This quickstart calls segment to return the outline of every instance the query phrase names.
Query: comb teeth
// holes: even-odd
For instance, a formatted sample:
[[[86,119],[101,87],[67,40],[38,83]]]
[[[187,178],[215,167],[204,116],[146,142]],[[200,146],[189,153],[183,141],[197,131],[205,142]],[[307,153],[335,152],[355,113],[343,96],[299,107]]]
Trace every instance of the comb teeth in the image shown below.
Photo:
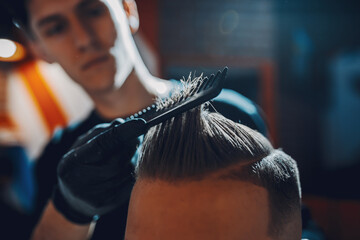
[[[188,97],[185,97],[182,93],[181,96],[178,100],[177,102],[181,102],[182,101],[186,98]],[[171,104],[171,105],[175,104],[175,101]],[[183,93],[183,91],[180,92]]]
[[[203,85],[204,81],[205,82],[210,80],[206,77],[204,78],[203,79],[198,81],[194,89],[191,91],[190,96],[191,96],[197,93],[202,85]]]
[[[156,110],[156,106],[157,107],[154,103],[153,105],[149,106],[134,114],[126,118],[125,120],[130,120],[136,118],[141,117],[146,114],[152,111],[152,110]]]
[[[216,75],[216,76],[211,79],[210,78],[206,87],[207,90],[209,88],[212,87],[215,82],[215,79],[216,81],[221,73],[219,70]]]
[[[210,78],[206,81],[203,81],[203,85],[202,83],[197,92],[198,93],[208,88],[208,86],[211,86],[211,84],[209,84],[213,82],[215,78],[214,74],[211,74]]]
[[[215,80],[219,80],[219,77],[221,73],[219,70],[215,76],[213,74],[212,77],[213,78],[209,79],[209,80],[205,87],[204,86],[204,90],[206,90],[212,87],[214,87],[212,86],[218,82]]]
[[[203,103],[210,100],[215,97],[221,92],[222,88],[222,83],[226,76],[227,71],[228,67],[224,67],[223,71],[218,71],[215,76],[213,73],[209,78],[206,77],[196,83],[196,85],[188,94],[183,92],[187,90],[181,90],[179,99],[174,100],[170,98],[170,99],[164,101],[170,101],[163,104],[165,105],[156,105],[154,104],[130,116],[125,120],[129,120],[140,117],[146,120],[147,129],[168,119],[202,104]]]

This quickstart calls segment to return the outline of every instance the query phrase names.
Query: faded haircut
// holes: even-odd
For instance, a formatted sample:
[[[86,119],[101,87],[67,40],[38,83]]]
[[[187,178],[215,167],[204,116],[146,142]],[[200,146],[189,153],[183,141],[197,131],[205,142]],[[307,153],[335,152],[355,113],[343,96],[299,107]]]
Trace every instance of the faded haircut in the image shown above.
[[[291,221],[293,215],[300,212],[300,205],[301,193],[298,169],[295,161],[281,150],[274,149],[269,141],[261,134],[241,124],[232,121],[217,113],[210,113],[207,109],[207,103],[168,120],[150,129],[144,138],[139,161],[136,168],[136,174],[138,179],[162,180],[170,182],[189,181],[195,181],[203,179],[213,173],[222,172],[217,176],[221,179],[230,179],[250,182],[254,184],[265,188],[268,192],[270,208],[270,218],[269,235],[279,239],[287,222]],[[177,100],[182,95],[187,95],[200,79],[199,78],[192,81],[183,82],[184,88],[173,95],[173,97],[161,102],[160,107]]]

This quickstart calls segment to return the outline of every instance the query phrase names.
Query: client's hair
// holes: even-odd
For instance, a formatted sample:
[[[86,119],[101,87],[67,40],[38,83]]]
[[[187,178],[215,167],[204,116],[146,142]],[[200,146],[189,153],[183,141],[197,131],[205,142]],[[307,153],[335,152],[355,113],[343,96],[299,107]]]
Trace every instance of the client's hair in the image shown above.
[[[207,106],[203,105],[186,112],[163,123],[151,128],[144,138],[141,154],[136,170],[137,177],[144,179],[158,179],[170,182],[187,181],[196,181],[205,178],[212,173],[222,170],[219,179],[235,179],[252,183],[263,187],[268,190],[271,217],[268,235],[278,237],[286,223],[291,220],[293,213],[300,212],[300,202],[301,194],[298,170],[296,162],[289,156],[280,150],[275,150],[267,139],[259,133],[243,125],[234,122],[217,113],[211,113],[206,110]],[[187,95],[196,84],[196,80],[186,84],[185,90],[178,93],[171,99],[166,99],[165,104],[176,100],[182,95]]]

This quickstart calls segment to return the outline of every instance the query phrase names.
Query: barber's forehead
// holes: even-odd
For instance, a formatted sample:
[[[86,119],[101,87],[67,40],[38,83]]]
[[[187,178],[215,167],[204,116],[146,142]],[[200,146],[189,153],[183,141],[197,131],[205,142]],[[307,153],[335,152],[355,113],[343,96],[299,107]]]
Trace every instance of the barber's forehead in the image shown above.
[[[63,12],[72,11],[83,6],[85,6],[94,2],[105,2],[108,0],[29,0],[28,3],[28,8],[30,15],[31,16],[35,16],[36,18],[40,18],[50,14],[54,14]]]

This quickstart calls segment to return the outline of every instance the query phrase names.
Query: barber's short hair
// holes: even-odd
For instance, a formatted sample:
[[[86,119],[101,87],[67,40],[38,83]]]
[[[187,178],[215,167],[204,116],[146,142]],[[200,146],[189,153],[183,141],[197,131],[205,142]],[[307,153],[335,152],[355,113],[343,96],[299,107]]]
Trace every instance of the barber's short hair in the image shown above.
[[[29,18],[28,5],[31,0],[1,0],[5,2],[3,3],[2,3],[10,15],[11,15],[13,23],[19,28],[23,30],[27,35],[29,37],[33,39],[34,35],[31,29]],[[121,3],[124,0],[120,0]]]
[[[9,13],[12,18],[13,23],[18,27],[25,31],[28,35],[31,35],[31,30],[29,20],[29,13],[28,15],[27,5],[30,0],[4,0],[3,4]]]
[[[269,141],[261,134],[241,124],[232,121],[217,113],[210,113],[206,108],[206,104],[189,111],[151,128],[145,136],[139,161],[136,169],[137,179],[158,179],[170,182],[202,180],[212,173],[221,172],[220,179],[232,179],[250,182],[268,190],[270,209],[270,217],[269,236],[278,236],[283,228],[295,211],[300,212],[301,191],[297,164],[293,159],[282,151],[274,149]],[[190,82],[186,88],[190,89],[194,86],[194,82]],[[185,94],[191,91],[183,91],[180,95]],[[178,97],[179,93],[174,95]]]

